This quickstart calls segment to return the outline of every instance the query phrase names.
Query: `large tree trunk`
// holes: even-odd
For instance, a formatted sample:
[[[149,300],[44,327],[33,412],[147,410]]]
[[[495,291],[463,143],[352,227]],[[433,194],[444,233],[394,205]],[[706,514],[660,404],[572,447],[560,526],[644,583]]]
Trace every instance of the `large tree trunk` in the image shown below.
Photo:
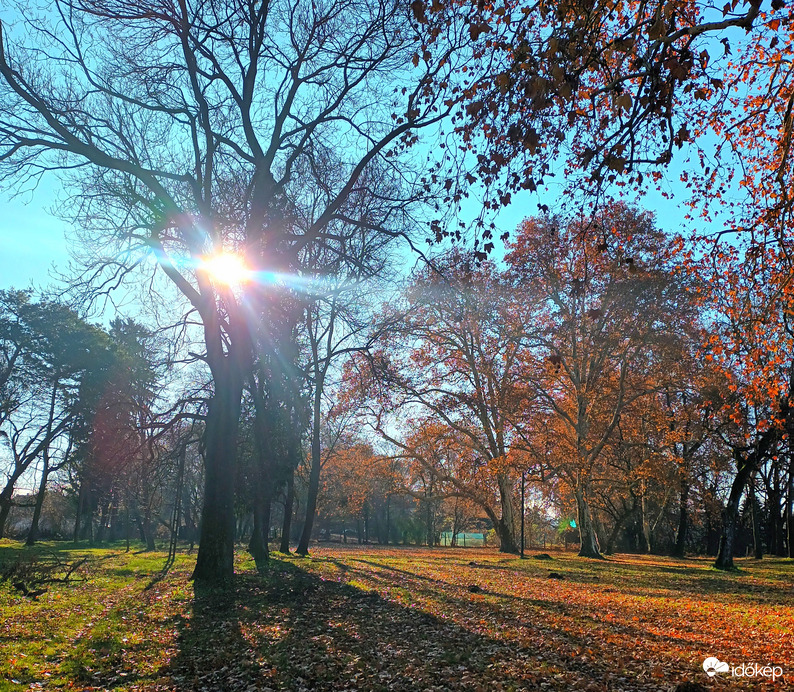
[[[740,450],[734,450],[734,457],[737,467],[737,474],[732,484],[727,504],[723,512],[723,526],[718,555],[714,565],[717,569],[729,570],[734,568],[733,561],[736,531],[739,514],[739,504],[748,480],[755,474],[760,466],[761,460],[767,457],[773,445],[780,439],[781,431],[776,427],[771,427],[762,434],[752,452],[744,456]],[[781,403],[780,415],[787,418],[790,414],[788,402],[784,399]],[[792,368],[792,378],[794,378],[794,362]]]
[[[192,579],[207,585],[220,585],[232,580],[234,575],[234,538],[235,526],[234,503],[234,484],[237,450],[237,443],[243,383],[236,365],[230,356],[226,356],[222,363],[213,368],[215,391],[210,403],[206,421],[205,440],[205,481],[204,500],[201,517],[198,556]]]
[[[11,496],[5,497],[4,494],[0,494],[0,539],[5,538],[5,529],[8,517],[10,513],[11,505]]]
[[[652,553],[650,519],[648,515],[647,504],[647,495],[645,485],[643,482],[640,505],[641,513],[642,532],[644,544],[644,549],[646,553]]]
[[[154,528],[151,515],[152,513],[151,502],[147,506],[143,522],[146,546],[146,550],[152,552],[156,550],[156,546],[154,538]]]
[[[88,493],[85,482],[81,481],[78,496],[78,503],[77,505],[75,521],[73,533],[73,542],[76,543],[80,540],[80,528],[86,502],[86,498]]]
[[[789,461],[787,491],[786,510],[787,533],[788,551],[788,557],[794,558],[794,439],[792,439],[792,433],[790,430],[789,435]]]
[[[13,502],[12,501],[15,485],[22,474],[19,470],[15,470],[0,493],[0,538],[5,537],[6,525]]]
[[[498,479],[498,483],[500,496],[501,516],[495,527],[500,539],[500,552],[519,554],[519,549],[515,534],[514,510],[512,500],[512,482],[507,474],[499,474]]]
[[[602,556],[599,549],[598,542],[590,510],[587,489],[583,482],[579,482],[575,489],[575,493],[577,504],[577,521],[580,538],[580,550],[578,554],[583,557],[601,558]]]
[[[287,480],[284,511],[280,549],[281,553],[290,553],[290,540],[294,498],[294,472],[289,475]]]
[[[47,480],[49,473],[49,465],[45,455],[44,465],[35,503],[33,516],[30,528],[26,540],[26,545],[30,546],[34,545],[38,537],[40,519],[46,490]]]
[[[297,549],[297,553],[301,555],[307,555],[316,512],[321,468],[321,451],[320,428],[321,413],[320,408],[320,398],[315,396],[313,415],[313,423],[311,449],[311,464],[304,524]]]
[[[104,542],[105,538],[105,533],[109,516],[109,505],[103,502],[99,508],[99,524],[96,537],[97,542],[100,543]]]
[[[614,553],[614,544],[625,520],[625,516],[621,516],[616,521],[607,539],[604,553],[608,555]]]
[[[766,501],[767,515],[768,546],[770,554],[780,555],[781,528],[780,505],[779,483],[775,483],[775,478],[769,477],[767,485],[767,503]]]
[[[260,488],[256,494],[254,505],[254,525],[252,534],[249,544],[249,551],[252,555],[259,570],[263,567],[264,563],[268,561],[269,557],[269,547],[268,543],[270,526],[271,502],[271,495],[270,490],[263,490]]]
[[[676,537],[676,541],[673,553],[675,557],[683,558],[685,556],[687,536],[689,526],[688,507],[688,501],[690,489],[690,485],[686,477],[682,477],[680,486],[679,505],[679,519]]]
[[[755,487],[755,479],[751,479],[749,483],[749,499],[752,518],[754,553],[755,559],[763,559],[763,543],[761,533],[760,510]]]
[[[740,467],[734,479],[726,506],[722,512],[723,525],[718,556],[714,564],[715,569],[729,570],[734,568],[733,562],[736,532],[739,516],[740,501],[748,480],[755,470],[755,466],[746,460]]]

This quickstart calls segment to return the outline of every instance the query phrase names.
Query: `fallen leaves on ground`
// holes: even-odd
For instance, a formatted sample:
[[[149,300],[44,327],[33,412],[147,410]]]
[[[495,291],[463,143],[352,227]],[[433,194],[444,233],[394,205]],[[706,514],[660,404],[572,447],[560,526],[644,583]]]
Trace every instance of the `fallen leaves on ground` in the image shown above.
[[[779,666],[794,680],[793,626],[794,562],[786,560],[741,561],[739,573],[716,573],[705,559],[674,560],[656,557],[619,555],[606,561],[589,561],[564,552],[551,552],[552,561],[518,560],[489,550],[341,547],[315,549],[311,558],[283,557],[272,561],[263,575],[241,554],[235,589],[194,593],[188,578],[190,561],[182,555],[172,571],[156,582],[152,579],[163,554],[149,554],[130,567],[132,558],[121,553],[94,551],[91,578],[83,584],[54,589],[34,602],[1,589],[0,656],[9,655],[0,671],[7,681],[0,689],[154,690],[245,690],[667,690],[688,679],[715,689],[785,689],[786,682],[757,678],[707,677],[700,666],[712,655],[735,666],[746,662]]]

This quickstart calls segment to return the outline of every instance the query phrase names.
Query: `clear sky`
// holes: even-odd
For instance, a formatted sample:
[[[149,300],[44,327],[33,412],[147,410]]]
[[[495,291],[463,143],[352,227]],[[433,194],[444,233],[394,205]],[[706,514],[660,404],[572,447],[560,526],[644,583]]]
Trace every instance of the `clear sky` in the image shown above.
[[[11,288],[43,287],[52,282],[51,274],[54,267],[65,272],[68,262],[66,239],[67,224],[51,213],[59,197],[62,203],[66,197],[57,178],[53,175],[43,180],[37,189],[10,200],[8,193],[0,192],[0,290]],[[640,206],[656,212],[659,228],[671,233],[684,230],[686,208],[683,188],[677,181],[679,169],[675,166],[669,171],[668,186],[677,193],[675,200],[667,200],[654,190],[639,202]],[[562,184],[552,178],[548,189],[538,194],[525,192],[515,195],[511,205],[501,211],[496,221],[499,231],[513,231],[524,218],[538,213],[538,202],[542,201],[554,208]],[[501,243],[497,239],[495,255],[502,256]],[[473,206],[477,202],[472,198],[466,206]]]
[[[37,190],[12,199],[6,194],[0,193],[0,289],[42,287],[51,282],[52,267],[65,271],[68,261],[65,234],[68,226],[50,212],[59,192],[59,182],[53,178],[42,183]],[[537,203],[541,200],[553,207],[556,192],[552,187],[540,197],[527,192],[514,197],[514,202],[500,213],[497,222],[500,231],[513,231],[522,219],[538,213]],[[659,227],[668,232],[683,231],[685,213],[684,199],[666,200],[658,192],[651,192],[639,205],[656,212]],[[501,254],[500,244],[497,240],[497,253]]]
[[[65,270],[68,260],[65,236],[66,225],[49,212],[55,201],[55,191],[53,186],[57,181],[49,185],[43,184],[34,192],[24,194],[12,200],[5,194],[0,194],[0,289],[14,288],[41,287],[51,282],[49,274],[52,265]]]

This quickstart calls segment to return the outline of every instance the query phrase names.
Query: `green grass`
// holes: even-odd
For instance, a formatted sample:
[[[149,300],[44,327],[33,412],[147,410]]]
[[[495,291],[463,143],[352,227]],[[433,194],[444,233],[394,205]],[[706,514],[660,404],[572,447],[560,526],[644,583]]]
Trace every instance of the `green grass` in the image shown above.
[[[195,557],[180,554],[169,573],[160,575],[166,554],[140,552],[140,545],[125,554],[123,545],[100,548],[47,543],[28,550],[11,541],[0,541],[0,563],[55,554],[62,560],[88,559],[71,583],[51,585],[37,600],[26,598],[6,582],[0,584],[0,690],[240,690],[269,689],[308,690],[520,689],[660,690],[688,679],[722,689],[764,689],[765,680],[708,679],[700,665],[711,654],[736,666],[744,661],[780,665],[794,681],[794,657],[790,640],[794,631],[794,562],[781,559],[739,560],[739,570],[728,574],[711,569],[709,560],[619,555],[604,561],[583,560],[570,553],[552,552],[553,560],[516,559],[486,550],[343,547],[315,549],[311,558],[276,555],[261,575],[245,552],[238,555],[236,584],[232,590],[196,593],[189,578]]]
[[[164,662],[156,648],[157,636],[147,641],[149,635],[156,635],[163,622],[174,617],[177,602],[188,608],[182,583],[181,600],[170,597],[169,582],[160,589],[145,590],[148,584],[164,564],[165,555],[160,553],[140,553],[141,545],[126,554],[122,545],[105,548],[74,547],[70,544],[46,543],[26,549],[11,541],[0,541],[0,568],[19,559],[57,555],[62,560],[88,559],[68,583],[46,585],[47,592],[35,600],[24,597],[7,582],[0,583],[0,611],[3,617],[0,638],[0,691],[29,689],[32,684],[49,690],[71,686],[88,687],[98,682],[123,690],[123,677],[136,677],[142,672],[155,673]],[[180,555],[173,569],[173,579],[185,582],[191,566],[191,559]]]

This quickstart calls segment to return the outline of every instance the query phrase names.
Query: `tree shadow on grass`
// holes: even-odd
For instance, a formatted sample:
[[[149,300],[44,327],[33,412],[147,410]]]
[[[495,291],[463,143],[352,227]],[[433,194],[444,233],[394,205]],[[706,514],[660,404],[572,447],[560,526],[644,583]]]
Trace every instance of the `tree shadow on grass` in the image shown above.
[[[192,616],[180,624],[179,651],[165,670],[161,669],[156,689],[237,691],[256,690],[394,690],[535,689],[541,680],[532,671],[533,653],[512,642],[492,639],[415,608],[401,606],[377,595],[331,580],[325,580],[288,563],[273,561],[264,575],[248,574],[238,575],[233,593],[196,593]]]

